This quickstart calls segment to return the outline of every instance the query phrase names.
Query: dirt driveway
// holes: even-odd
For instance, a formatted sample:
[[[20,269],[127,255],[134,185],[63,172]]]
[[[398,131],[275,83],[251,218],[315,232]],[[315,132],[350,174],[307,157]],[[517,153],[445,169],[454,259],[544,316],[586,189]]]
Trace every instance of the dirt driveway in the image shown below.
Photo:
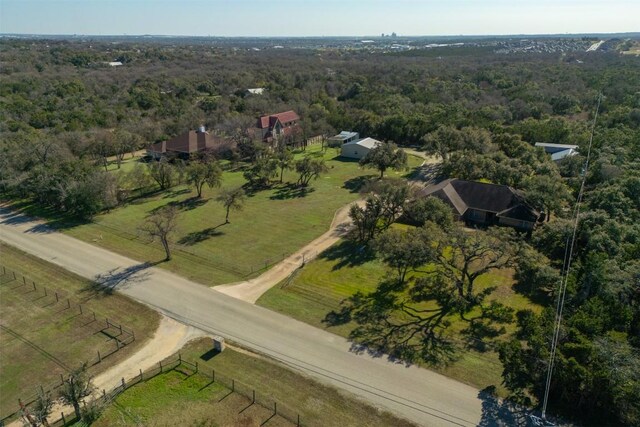
[[[251,280],[216,286],[213,288],[217,291],[247,302],[254,303],[269,289],[288,277],[305,263],[310,261],[334,244],[348,232],[351,226],[351,220],[349,216],[349,210],[353,202],[337,210],[330,226],[329,230],[292,255],[288,257],[261,275]],[[362,206],[365,202],[360,200],[355,202]]]

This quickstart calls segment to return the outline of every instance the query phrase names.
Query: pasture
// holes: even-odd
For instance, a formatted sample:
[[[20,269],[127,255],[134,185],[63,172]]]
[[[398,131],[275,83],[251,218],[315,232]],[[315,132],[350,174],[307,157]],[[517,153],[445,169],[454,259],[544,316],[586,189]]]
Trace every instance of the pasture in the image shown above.
[[[28,402],[35,394],[38,387],[50,388],[60,383],[60,377],[85,362],[91,365],[89,372],[94,375],[114,366],[141,348],[153,334],[158,324],[159,316],[152,310],[116,293],[111,295],[100,292],[93,283],[45,261],[33,257],[5,244],[0,244],[1,259],[0,280],[0,343],[0,417],[5,417],[18,409],[18,399]],[[119,326],[125,328],[121,333]]]

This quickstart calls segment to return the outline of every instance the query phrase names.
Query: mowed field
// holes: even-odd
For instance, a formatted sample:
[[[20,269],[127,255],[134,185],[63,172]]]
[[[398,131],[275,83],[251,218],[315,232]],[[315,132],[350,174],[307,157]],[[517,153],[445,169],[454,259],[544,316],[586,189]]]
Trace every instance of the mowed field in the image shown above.
[[[355,321],[331,326],[325,320],[329,313],[340,311],[342,301],[359,291],[366,293],[374,291],[381,278],[387,273],[385,267],[380,261],[370,257],[357,257],[358,249],[346,241],[341,241],[309,263],[292,278],[272,288],[258,300],[257,304],[342,336],[347,337],[356,326]],[[446,366],[425,366],[431,369],[481,389],[494,384],[503,395],[505,391],[501,386],[501,377],[502,367],[495,351],[480,352],[466,347],[461,331],[469,325],[455,316],[449,316],[450,325],[447,329],[449,338],[460,345],[456,361]],[[477,290],[492,286],[498,286],[488,300],[495,299],[517,310],[527,308],[537,311],[541,308],[513,290],[512,271],[505,269],[491,272],[478,278],[476,282]],[[515,324],[506,325],[507,335],[515,330]],[[424,307],[435,308],[435,303]],[[428,270],[427,266],[421,270]]]
[[[18,399],[28,402],[35,394],[37,387],[42,386],[46,389],[60,382],[60,374],[64,375],[84,362],[91,364],[98,360],[97,351],[101,352],[102,361],[92,366],[89,371],[92,375],[102,372],[133,354],[145,344],[157,328],[159,317],[154,311],[125,297],[118,295],[106,295],[98,291],[90,282],[54,265],[33,257],[7,245],[0,244],[0,263],[4,268],[0,273],[0,384],[0,417],[4,417],[18,410]],[[121,334],[117,327],[106,325],[106,317],[115,325],[121,325],[134,333],[135,339],[125,332]],[[127,344],[117,351],[116,339]]]
[[[59,223],[61,230],[74,237],[141,261],[157,262],[165,259],[161,244],[149,242],[149,238],[140,233],[139,228],[154,209],[171,204],[179,208],[178,228],[172,239],[174,244],[173,259],[158,265],[189,279],[208,285],[216,285],[238,281],[257,275],[259,271],[301,248],[327,230],[337,209],[359,198],[358,189],[366,177],[372,178],[378,175],[375,170],[360,168],[357,162],[337,158],[335,149],[328,149],[323,153],[318,143],[296,153],[296,159],[306,155],[323,157],[330,171],[311,183],[308,192],[302,193],[290,184],[297,181],[298,175],[291,171],[285,171],[283,184],[276,184],[273,188],[249,194],[242,212],[231,212],[229,224],[224,224],[225,213],[221,204],[215,200],[221,189],[205,187],[202,199],[195,199],[195,191],[184,184],[166,191],[138,199],[126,205],[95,217],[92,222],[80,225]],[[222,188],[236,188],[246,183],[241,171],[223,173]],[[409,175],[423,160],[409,155],[409,170],[400,172],[388,171],[386,175],[398,177]],[[131,161],[123,164],[123,170],[131,169]]]
[[[213,353],[210,339],[199,339],[188,344],[180,351],[182,359],[193,363],[197,362],[200,374],[194,374],[193,369],[185,365],[175,371],[159,375],[131,388],[118,397],[94,425],[102,427],[132,425],[178,425],[229,426],[233,425],[258,426],[268,421],[265,425],[295,425],[281,417],[268,418],[273,414],[272,403],[277,402],[279,412],[288,414],[290,419],[300,415],[301,426],[387,426],[408,427],[412,424],[371,407],[356,399],[263,357],[237,349],[227,348],[223,353]],[[250,395],[253,389],[256,393],[256,401],[262,403],[251,405],[251,400],[239,394]],[[233,378],[237,393],[232,393],[228,386]],[[217,382],[212,382],[209,377],[212,370],[216,371]],[[228,385],[223,388],[221,381]]]

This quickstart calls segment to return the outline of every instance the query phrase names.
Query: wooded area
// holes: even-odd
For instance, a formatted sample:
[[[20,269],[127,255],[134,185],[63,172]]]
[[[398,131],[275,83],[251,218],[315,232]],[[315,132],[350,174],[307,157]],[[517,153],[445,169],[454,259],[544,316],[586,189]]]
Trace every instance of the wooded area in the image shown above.
[[[558,288],[568,240],[598,93],[604,94],[596,127],[567,295],[550,398],[550,410],[590,424],[640,424],[640,58],[616,53],[523,54],[499,55],[485,51],[442,49],[439,56],[406,52],[393,54],[301,49],[251,51],[211,46],[129,43],[4,40],[0,50],[2,81],[0,88],[0,189],[3,199],[32,203],[46,211],[87,218],[138,196],[138,191],[161,191],[179,182],[191,182],[200,193],[204,184],[220,186],[218,166],[171,164],[171,172],[162,161],[139,166],[118,175],[106,170],[110,161],[118,164],[130,153],[203,124],[228,142],[213,161],[246,162],[245,177],[257,186],[281,175],[284,168],[297,170],[302,188],[327,169],[321,161],[301,160],[294,164],[286,152],[267,158],[246,134],[259,115],[291,110],[300,114],[303,138],[348,130],[402,146],[412,146],[442,157],[441,175],[508,185],[523,190],[528,202],[547,217],[529,236],[512,237],[511,233],[490,233],[478,239],[450,228],[451,219],[436,205],[406,207],[426,224],[428,237],[409,236],[410,243],[424,241],[466,252],[467,247],[492,248],[470,262],[494,262],[515,267],[516,290],[546,307],[539,315],[529,310],[506,314],[499,306],[485,307],[487,319],[498,321],[515,315],[518,326],[517,336],[500,347],[504,383],[517,402],[539,406],[544,391]],[[398,272],[397,281],[418,301],[430,297],[464,317],[485,298],[474,291],[470,277],[456,278],[466,265],[453,265],[441,251],[433,256],[452,282],[419,280],[408,284],[406,270],[425,263],[412,247],[408,252],[419,259],[401,264],[394,263],[406,237],[393,230],[382,233],[378,219],[368,228],[358,228],[362,242],[376,237],[374,245],[389,253],[389,265]],[[422,318],[396,334],[398,357],[429,359],[438,337],[432,320],[411,311],[405,300],[402,310]],[[554,163],[535,142],[578,145],[579,154]],[[424,335],[424,349],[402,347],[403,335],[417,332]],[[456,301],[446,291],[456,280],[465,285]],[[380,320],[360,309],[364,324],[373,329]],[[365,224],[368,205],[353,214]],[[265,87],[263,95],[246,94],[246,88]],[[237,201],[221,201],[227,209],[240,209]],[[123,61],[121,67],[109,67],[104,61]],[[385,309],[401,303],[384,299]],[[491,333],[490,324],[475,325]]]

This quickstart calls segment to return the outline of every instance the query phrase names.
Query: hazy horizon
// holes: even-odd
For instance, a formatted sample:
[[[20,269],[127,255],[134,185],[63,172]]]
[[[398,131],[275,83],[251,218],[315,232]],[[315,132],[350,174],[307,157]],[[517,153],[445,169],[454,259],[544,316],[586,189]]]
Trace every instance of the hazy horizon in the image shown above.
[[[355,0],[349,1],[237,0],[232,2],[217,0],[193,0],[179,1],[157,0],[0,0],[0,32],[4,34],[46,35],[143,36],[280,37],[373,37],[396,32],[398,36],[422,37],[596,34],[627,33],[639,32],[636,16],[640,16],[640,2],[628,0],[595,1],[591,0],[542,0],[535,2],[516,0],[453,0],[448,2],[425,0]]]

